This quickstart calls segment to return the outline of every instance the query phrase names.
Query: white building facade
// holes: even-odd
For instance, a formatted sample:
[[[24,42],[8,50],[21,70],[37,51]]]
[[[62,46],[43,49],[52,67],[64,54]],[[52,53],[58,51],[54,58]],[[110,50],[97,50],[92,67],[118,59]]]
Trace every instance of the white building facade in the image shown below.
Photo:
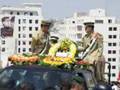
[[[120,24],[118,23],[116,23],[116,19],[117,18],[113,17],[106,16],[105,11],[106,10],[100,9],[92,9],[94,10],[89,10],[91,11],[87,14],[88,13],[74,13],[74,15],[72,17],[68,18],[66,18],[58,22],[57,23],[56,27],[54,28],[59,32],[55,32],[51,34],[61,37],[59,38],[67,37],[75,41],[77,41],[79,42],[84,35],[85,33],[84,27],[83,23],[88,21],[88,22],[92,21],[90,22],[95,22],[95,28],[94,28],[96,32],[98,32],[102,34],[104,38],[104,53],[103,51],[106,61],[107,61],[111,63],[111,80],[113,81],[117,81],[118,73],[119,73],[120,53]],[[106,70],[104,71],[108,72],[108,65],[106,65]]]
[[[39,28],[40,30],[40,24],[42,19],[43,19],[41,7],[42,9],[42,7],[40,3],[27,3],[22,6],[20,7],[7,7],[9,6],[1,7],[0,10],[0,18],[1,20],[4,17],[14,17],[13,35],[12,37],[4,37],[0,36],[0,59],[2,62],[2,67],[5,67],[7,63],[8,57],[9,56],[13,54],[19,54],[31,52],[31,43],[32,37],[34,33],[38,32]],[[2,22],[2,20],[0,22],[0,28],[2,28],[3,27]]]

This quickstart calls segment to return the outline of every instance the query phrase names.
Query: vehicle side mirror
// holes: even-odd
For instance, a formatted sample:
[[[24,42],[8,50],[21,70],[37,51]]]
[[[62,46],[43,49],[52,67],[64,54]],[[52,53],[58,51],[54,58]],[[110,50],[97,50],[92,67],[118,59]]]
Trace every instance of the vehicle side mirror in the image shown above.
[[[92,89],[95,90],[112,90],[112,89],[111,85],[110,85],[103,83],[105,84],[100,84],[94,85],[96,86]]]

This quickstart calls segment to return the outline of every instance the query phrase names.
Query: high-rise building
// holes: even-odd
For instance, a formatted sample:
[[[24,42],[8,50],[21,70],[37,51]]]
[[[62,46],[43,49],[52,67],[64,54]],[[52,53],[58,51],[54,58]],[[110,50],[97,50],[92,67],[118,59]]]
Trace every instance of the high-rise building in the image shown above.
[[[67,37],[75,41],[79,42],[84,35],[85,33],[84,27],[83,23],[86,22],[94,22],[95,24],[95,28],[94,28],[96,32],[98,32],[102,34],[104,38],[104,53],[103,51],[106,61],[111,63],[111,79],[112,81],[116,81],[118,76],[120,59],[120,28],[120,23],[116,22],[118,20],[114,17],[112,17],[106,16],[105,11],[106,10],[100,9],[93,9],[92,11],[91,9],[89,13],[74,13],[73,17],[65,18],[64,19],[57,22],[55,23],[57,24],[54,28],[53,32],[50,34],[55,35],[61,37],[59,38]],[[106,63],[106,68],[105,72],[108,72],[108,66]]]
[[[41,7],[42,7],[40,3],[26,3],[19,7],[15,7],[5,6],[0,8],[0,32],[1,30],[0,35],[0,60],[4,63],[3,66],[4,67],[6,66],[8,57],[9,56],[13,54],[20,54],[24,53],[31,52],[31,43],[32,35],[37,32],[40,28],[40,24],[42,19],[43,19]],[[7,27],[12,27],[12,30],[7,28],[5,28],[3,31],[2,28],[5,27],[4,24],[5,22],[8,26]]]

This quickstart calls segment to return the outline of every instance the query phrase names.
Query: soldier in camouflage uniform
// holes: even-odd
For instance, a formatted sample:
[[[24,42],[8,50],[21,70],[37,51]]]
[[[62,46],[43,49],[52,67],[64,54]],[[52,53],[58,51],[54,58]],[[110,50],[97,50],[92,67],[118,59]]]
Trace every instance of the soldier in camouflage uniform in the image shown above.
[[[85,30],[86,34],[82,39],[81,43],[81,47],[80,50],[83,51],[82,61],[83,60],[88,62],[92,65],[93,65],[92,69],[91,69],[94,73],[98,81],[104,80],[103,74],[104,74],[105,63],[105,59],[103,57],[103,37],[100,33],[94,32],[94,23],[90,22],[86,22],[85,25]]]
[[[41,30],[39,30],[39,32],[35,35],[32,37],[32,43],[31,47],[32,49],[32,53],[37,54],[47,54],[49,49],[49,32],[48,31],[51,23],[47,21],[42,21],[41,24]]]

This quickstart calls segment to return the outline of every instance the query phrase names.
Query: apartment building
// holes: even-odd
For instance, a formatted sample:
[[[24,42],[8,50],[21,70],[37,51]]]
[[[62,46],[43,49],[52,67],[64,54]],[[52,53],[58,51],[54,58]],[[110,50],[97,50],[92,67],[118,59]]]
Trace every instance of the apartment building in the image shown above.
[[[32,35],[37,32],[40,28],[40,24],[42,19],[43,19],[42,12],[42,5],[39,3],[26,3],[22,5],[23,6],[17,7],[5,6],[0,8],[0,20],[1,18],[0,25],[1,30],[0,41],[0,60],[4,62],[3,67],[5,67],[7,63],[8,57],[9,56],[13,54],[19,54],[31,52],[31,43]],[[10,27],[12,27],[12,30],[8,33],[4,32],[6,31],[1,29],[6,26],[4,26],[4,20],[6,24]]]

